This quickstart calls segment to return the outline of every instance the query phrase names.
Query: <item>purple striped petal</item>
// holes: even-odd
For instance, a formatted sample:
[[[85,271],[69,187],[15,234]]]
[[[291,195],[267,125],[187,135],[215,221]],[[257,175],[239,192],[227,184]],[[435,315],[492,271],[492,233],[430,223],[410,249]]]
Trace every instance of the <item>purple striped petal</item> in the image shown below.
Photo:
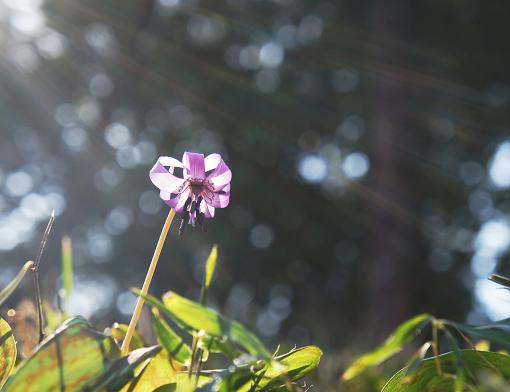
[[[183,210],[184,205],[189,196],[190,191],[186,189],[186,191],[167,201],[165,199],[165,203],[170,207],[174,209],[176,213],[181,213]]]
[[[185,177],[190,177],[196,179],[205,179],[205,168],[204,155],[197,153],[185,152],[183,156],[183,162],[185,170],[187,176]]]
[[[170,207],[175,209],[176,206],[182,195],[178,194],[172,194],[162,191],[160,191],[160,198]]]
[[[207,204],[208,204],[213,207],[218,208],[223,208],[227,207],[229,203],[230,193],[213,193],[213,197],[209,200],[207,200]]]
[[[205,172],[208,172],[217,168],[222,159],[221,160],[221,155],[217,153],[213,153],[205,157]]]
[[[232,173],[228,166],[227,166],[223,160],[221,160],[217,167],[207,178],[213,185],[215,191],[219,191],[223,189],[227,184],[229,184],[232,178]]]
[[[200,207],[200,211],[203,212],[206,218],[214,218],[215,212],[215,208],[209,205],[205,202],[202,202],[201,206]]]
[[[183,167],[183,163],[176,159],[172,157],[166,156],[160,156],[158,160],[163,166],[167,166],[173,169],[173,167],[177,167],[181,168]]]
[[[161,157],[156,163],[150,171],[149,177],[153,184],[161,190],[168,193],[173,193],[177,190],[183,185],[185,180],[177,177],[172,174],[161,162],[161,158],[168,158],[166,157]]]
[[[164,191],[160,191],[160,198],[165,201],[170,200],[172,198],[172,194],[168,192]]]

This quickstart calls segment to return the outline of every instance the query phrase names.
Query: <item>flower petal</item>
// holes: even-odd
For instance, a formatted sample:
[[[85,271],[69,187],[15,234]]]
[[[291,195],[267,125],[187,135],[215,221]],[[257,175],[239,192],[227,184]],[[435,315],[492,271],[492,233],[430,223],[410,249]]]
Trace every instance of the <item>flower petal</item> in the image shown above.
[[[171,194],[167,192],[163,191],[160,191],[160,198],[170,207],[175,209],[176,206],[181,197],[181,194]],[[184,192],[187,193],[188,191]]]
[[[165,201],[170,200],[172,197],[172,193],[171,193],[164,191],[161,190],[160,193],[160,198]]]
[[[169,193],[173,193],[177,190],[183,185],[185,180],[175,176],[161,163],[161,158],[169,158],[167,157],[160,157],[156,163],[150,171],[149,176],[153,184],[161,190]],[[162,160],[165,161],[165,159]]]
[[[202,154],[189,152],[185,152],[183,156],[183,162],[186,173],[192,178],[199,179],[205,179],[205,168],[204,155]]]
[[[227,184],[229,184],[232,178],[232,173],[228,166],[227,166],[223,160],[221,160],[217,167],[207,178],[214,186],[215,191],[219,191],[223,189]]]
[[[222,159],[220,154],[216,153],[214,153],[205,157],[205,172],[216,169]]]
[[[189,196],[190,190],[183,191],[184,192],[169,200],[165,200],[165,203],[170,207],[174,209],[176,213],[181,213],[183,210],[184,205]]]
[[[177,167],[182,168],[183,166],[182,162],[172,157],[166,156],[160,156],[158,160],[163,166],[167,166],[173,168],[173,167]]]
[[[205,202],[202,202],[199,210],[205,214],[205,218],[214,218],[215,212],[215,208],[209,205]]]
[[[214,192],[212,198],[207,200],[207,204],[208,204],[213,207],[218,208],[224,208],[228,206],[230,197],[230,193],[222,193]]]

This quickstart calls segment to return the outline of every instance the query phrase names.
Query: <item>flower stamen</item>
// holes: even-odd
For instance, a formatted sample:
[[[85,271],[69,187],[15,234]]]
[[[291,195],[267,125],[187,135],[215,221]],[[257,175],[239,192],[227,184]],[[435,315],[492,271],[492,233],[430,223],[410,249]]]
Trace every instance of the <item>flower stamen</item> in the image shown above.
[[[179,236],[180,236],[184,233],[186,226],[189,222],[190,214],[188,208],[192,201],[191,196],[189,196],[184,205],[183,210],[182,217],[179,229]]]

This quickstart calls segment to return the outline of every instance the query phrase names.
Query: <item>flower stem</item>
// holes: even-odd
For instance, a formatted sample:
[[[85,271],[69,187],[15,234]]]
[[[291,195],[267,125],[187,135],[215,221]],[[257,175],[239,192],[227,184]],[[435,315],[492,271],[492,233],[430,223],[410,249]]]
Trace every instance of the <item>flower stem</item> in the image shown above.
[[[149,287],[153,277],[164,243],[175,215],[175,211],[171,209],[166,219],[155,249],[152,259],[143,284],[140,295],[138,298],[130,323],[121,347],[121,351],[125,354],[129,352],[130,343],[140,316],[144,301],[141,295],[147,295]]]

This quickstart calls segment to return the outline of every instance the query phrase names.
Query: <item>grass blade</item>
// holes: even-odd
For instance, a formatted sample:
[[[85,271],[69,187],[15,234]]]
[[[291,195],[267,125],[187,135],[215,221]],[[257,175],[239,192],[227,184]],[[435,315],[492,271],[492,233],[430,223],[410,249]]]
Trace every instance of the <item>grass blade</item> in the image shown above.
[[[428,351],[431,347],[433,342],[429,341],[428,341],[421,346],[413,356],[406,366],[405,377],[407,377],[411,378],[413,374],[423,361]]]
[[[488,279],[492,281],[505,287],[510,288],[510,278],[503,276],[495,274],[492,274]]]
[[[214,245],[212,248],[207,260],[205,266],[204,280],[200,298],[200,304],[205,305],[206,300],[208,291],[213,278],[217,263],[217,245]]]
[[[68,305],[69,299],[72,293],[73,285],[73,269],[72,246],[71,238],[65,235],[62,239],[62,283],[63,289],[62,293],[63,307],[64,310],[67,314],[69,312]]]
[[[32,267],[33,274],[32,272],[35,294],[35,299],[38,317],[39,337],[39,344],[44,338],[44,333],[43,326],[44,322],[43,317],[43,312],[41,295],[39,277],[39,267],[42,255],[49,235],[53,226],[55,218],[55,211],[53,210],[43,235],[34,265]]]

